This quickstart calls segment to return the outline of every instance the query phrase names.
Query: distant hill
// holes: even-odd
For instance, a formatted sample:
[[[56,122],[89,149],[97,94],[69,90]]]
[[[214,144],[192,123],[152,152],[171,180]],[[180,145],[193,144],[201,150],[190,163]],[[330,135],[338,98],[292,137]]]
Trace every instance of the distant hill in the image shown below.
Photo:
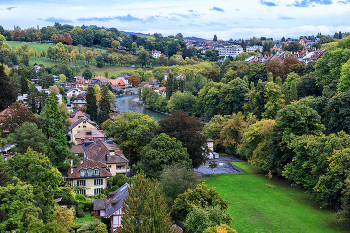
[[[193,40],[197,41],[201,41],[208,40],[206,39],[195,37],[191,36],[193,37],[184,37],[183,39]]]
[[[133,32],[119,31],[126,34],[127,36],[134,35],[142,37],[144,37],[148,36],[148,34],[140,33]]]

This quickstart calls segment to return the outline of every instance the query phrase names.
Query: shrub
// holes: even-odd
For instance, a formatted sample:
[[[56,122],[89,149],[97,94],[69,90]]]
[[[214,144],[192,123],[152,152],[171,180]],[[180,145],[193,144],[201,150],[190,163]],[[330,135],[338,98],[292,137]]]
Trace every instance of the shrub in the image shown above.
[[[217,225],[213,227],[208,227],[210,228],[204,229],[206,230],[202,232],[205,233],[237,233],[236,229],[235,231],[231,226],[224,224],[220,224],[222,225]]]

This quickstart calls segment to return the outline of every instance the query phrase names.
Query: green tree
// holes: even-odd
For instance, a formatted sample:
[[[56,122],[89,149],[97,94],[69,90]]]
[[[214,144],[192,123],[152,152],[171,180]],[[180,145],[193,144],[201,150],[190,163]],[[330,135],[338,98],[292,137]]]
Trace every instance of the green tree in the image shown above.
[[[203,183],[197,185],[196,189],[190,189],[185,192],[181,194],[175,199],[174,204],[172,208],[172,214],[174,218],[181,221],[185,220],[186,216],[196,207],[200,207],[202,208],[211,206],[212,207],[218,206],[222,210],[227,210],[229,203],[223,199],[215,189],[216,188],[211,188],[203,182]]]
[[[229,216],[231,215],[227,213],[218,206],[211,206],[202,208],[200,207],[195,206],[191,212],[187,215],[185,220],[183,223],[184,229],[189,233],[202,233],[206,228],[211,227],[221,224],[227,224],[229,225],[231,220],[234,220]]]
[[[43,134],[41,129],[39,129],[35,123],[26,121],[11,134],[9,135],[9,139],[10,143],[17,145],[12,149],[14,152],[21,153],[25,153],[29,147],[38,152],[43,153],[47,155],[50,153],[50,149],[48,145],[48,141],[45,135]]]
[[[165,133],[169,135],[170,137],[174,137],[178,140],[182,142],[182,146],[186,148],[192,162],[192,167],[196,168],[206,161],[206,155],[208,151],[207,142],[207,136],[203,135],[200,131],[202,129],[202,125],[200,121],[195,118],[194,116],[190,116],[186,113],[182,111],[174,111],[174,113],[168,118],[158,121],[159,127],[156,131],[156,134]]]
[[[169,100],[170,99],[173,93],[174,92],[176,92],[173,89],[174,81],[174,77],[173,73],[169,73],[169,74],[166,81],[166,96]]]
[[[91,120],[95,121],[97,120],[97,116],[98,110],[96,97],[95,92],[93,88],[94,87],[88,87],[86,94],[86,103],[87,101],[86,109],[86,113],[90,115]]]
[[[193,169],[190,169],[186,166],[177,164],[173,164],[173,165],[165,167],[162,171],[159,177],[159,183],[162,188],[165,195],[166,199],[169,209],[171,209],[174,201],[178,195],[183,193],[189,189],[194,189],[196,185],[196,180]]]
[[[42,111],[40,116],[42,124],[42,128],[43,132],[49,140],[49,145],[52,150],[52,157],[50,157],[50,160],[54,166],[57,166],[61,170],[66,170],[69,164],[65,163],[67,158],[70,157],[70,151],[68,147],[66,138],[64,134],[64,130],[61,113],[58,111],[56,96],[51,95],[45,100],[45,105]]]
[[[86,79],[91,79],[92,77],[92,73],[89,69],[85,69],[83,73],[82,72],[82,76]]]
[[[95,59],[97,64],[98,69],[99,68],[102,68],[104,65],[104,59],[102,55],[98,54]]]
[[[325,127],[321,123],[321,118],[316,111],[305,104],[301,102],[294,102],[286,107],[286,108],[279,110],[276,116],[276,126],[274,126],[272,133],[272,143],[273,151],[270,156],[272,163],[272,170],[277,171],[280,176],[283,170],[283,166],[287,164],[292,161],[294,155],[293,151],[287,149],[288,143],[293,135],[300,136],[305,134],[308,135],[312,134],[316,135],[320,135],[324,131]]]
[[[349,60],[344,64],[342,65],[341,69],[340,78],[339,82],[337,86],[337,91],[338,93],[348,91],[350,88],[350,60]]]
[[[105,85],[102,87],[101,98],[99,101],[99,110],[100,108],[98,123],[102,124],[105,121],[109,119],[110,107],[109,89],[107,85]]]
[[[295,80],[291,81],[290,94],[290,99],[291,101],[295,101],[298,100],[298,95],[295,81],[293,81]]]
[[[205,125],[202,132],[209,137],[214,140],[214,144],[216,145],[220,145],[220,133],[223,127],[224,122],[226,122],[229,118],[231,116],[227,115],[223,115],[225,116],[219,115],[214,115],[216,116],[212,117],[208,124]]]
[[[186,80],[185,85],[185,89],[187,92],[191,92],[193,95],[197,96],[198,92],[207,84],[207,79],[202,75],[198,74],[195,76],[190,80]]]
[[[151,141],[154,136],[154,130],[158,125],[153,119],[146,115],[133,113],[124,113],[122,117],[119,117],[115,119],[113,124],[109,127],[110,135],[114,138],[115,142],[119,145],[123,152],[127,157],[130,161],[132,165],[133,164],[140,160],[140,153],[143,147]]]
[[[264,113],[262,113],[263,117],[266,118],[270,119],[274,119],[276,115],[278,110],[281,109],[281,106],[284,102],[283,96],[284,98],[284,96],[281,91],[281,87],[278,85],[272,82],[268,82],[266,86],[264,95],[268,100],[264,107],[266,109]]]
[[[16,101],[16,96],[17,98],[13,85],[10,84],[10,80],[8,76],[6,75],[4,66],[2,64],[0,67],[0,111],[1,111],[5,109],[10,106],[10,105]]]
[[[52,213],[54,205],[54,191],[62,181],[62,175],[57,169],[52,166],[50,161],[47,156],[36,152],[29,148],[26,153],[22,154],[17,154],[16,156],[12,157],[7,160],[8,165],[6,169],[8,173],[12,176],[16,176],[20,178],[22,182],[25,182],[33,186],[33,192],[35,201],[36,199],[36,204],[42,211],[39,216],[43,220],[50,220],[52,216]]]
[[[142,67],[147,66],[150,62],[150,56],[147,50],[141,50],[137,53],[137,57],[139,64],[141,64]]]
[[[214,34],[213,41],[217,41],[217,36],[215,35]]]
[[[181,164],[187,167],[191,167],[191,161],[187,152],[185,148],[183,148],[182,143],[174,138],[169,137],[167,134],[162,133],[157,137],[152,139],[151,142],[142,149],[140,157],[140,163],[137,167],[145,172],[148,177],[153,178],[158,178],[162,170],[167,166],[174,164]]]
[[[24,182],[20,181],[17,177],[13,177],[12,182],[3,187],[0,186],[0,214],[1,212],[0,231],[3,232],[26,232],[31,233],[40,232],[41,230],[42,221],[37,217],[40,212],[40,208],[36,207],[33,191],[33,186]]]
[[[350,121],[349,117],[350,111],[349,113],[350,105],[350,93],[348,90],[347,92],[343,92],[333,97],[328,101],[328,105],[325,112],[328,117],[327,122],[327,129],[328,133],[336,133],[342,131],[342,130],[349,134],[350,134]]]
[[[185,92],[183,93],[179,91],[178,91],[172,95],[169,100],[168,105],[169,112],[173,112],[175,110],[179,110],[190,113],[194,115],[195,115],[197,106],[197,97],[188,92]]]
[[[97,233],[108,233],[107,226],[106,224],[102,223],[99,224],[99,225],[95,227],[94,232]]]
[[[55,221],[58,223],[59,227],[64,229],[68,232],[71,230],[74,223],[74,216],[71,210],[66,206],[65,207],[55,206],[53,216]]]
[[[153,181],[144,177],[146,175],[138,174],[131,188],[129,188],[129,194],[124,203],[123,210],[124,214],[121,223],[123,227],[117,230],[123,233],[135,232],[158,233],[168,232],[173,223],[167,209],[165,197],[157,181]]]

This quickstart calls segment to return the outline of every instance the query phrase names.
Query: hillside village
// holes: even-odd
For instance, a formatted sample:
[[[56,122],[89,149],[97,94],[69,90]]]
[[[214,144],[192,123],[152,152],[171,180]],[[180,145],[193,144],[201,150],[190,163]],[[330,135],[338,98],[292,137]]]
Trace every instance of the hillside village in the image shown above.
[[[117,30],[94,27],[78,27],[74,30],[68,25],[56,25],[45,29],[11,30],[0,31],[0,128],[1,132],[0,149],[0,232],[57,232],[51,229],[63,228],[63,232],[128,232],[134,228],[144,233],[149,228],[159,232],[229,232],[244,231],[247,224],[243,210],[255,211],[257,198],[250,198],[253,192],[270,193],[266,202],[274,206],[279,197],[290,198],[278,192],[291,184],[301,187],[292,191],[295,199],[295,219],[300,219],[300,212],[310,211],[317,218],[309,221],[318,223],[317,215],[327,220],[315,227],[343,232],[349,218],[347,193],[349,189],[349,150],[350,128],[348,118],[350,87],[349,83],[350,51],[348,33],[337,33],[338,39],[323,35],[275,40],[265,37],[223,41],[214,36],[213,40],[184,39],[181,33],[174,36],[164,37],[158,34],[144,36],[127,35]],[[144,108],[169,116],[157,122],[148,115],[132,112],[119,112],[116,108],[118,101],[116,96],[130,96]],[[82,31],[104,35],[105,40],[81,46],[73,32]],[[51,45],[41,52],[43,56],[36,55],[32,46]],[[12,206],[23,197],[11,193],[25,193],[26,197],[23,206]],[[27,41],[29,33],[36,35],[31,43],[16,43]],[[236,198],[242,193],[248,198],[241,204]],[[253,214],[247,214],[249,223],[255,222]],[[292,226],[284,223],[279,228]],[[334,221],[335,215],[343,219]],[[311,198],[314,207],[309,207]]]

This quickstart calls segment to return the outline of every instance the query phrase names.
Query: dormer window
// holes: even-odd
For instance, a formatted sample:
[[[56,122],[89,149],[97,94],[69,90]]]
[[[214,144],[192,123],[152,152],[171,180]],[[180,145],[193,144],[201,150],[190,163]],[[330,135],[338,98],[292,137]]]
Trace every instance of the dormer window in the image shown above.
[[[88,176],[92,176],[92,170],[90,169],[88,169]]]
[[[99,176],[100,174],[99,169],[95,169],[94,172],[94,174],[95,176]]]
[[[84,177],[85,172],[83,171],[85,170],[80,170],[80,176],[83,177]]]
[[[86,124],[86,121],[83,121],[83,124]]]

